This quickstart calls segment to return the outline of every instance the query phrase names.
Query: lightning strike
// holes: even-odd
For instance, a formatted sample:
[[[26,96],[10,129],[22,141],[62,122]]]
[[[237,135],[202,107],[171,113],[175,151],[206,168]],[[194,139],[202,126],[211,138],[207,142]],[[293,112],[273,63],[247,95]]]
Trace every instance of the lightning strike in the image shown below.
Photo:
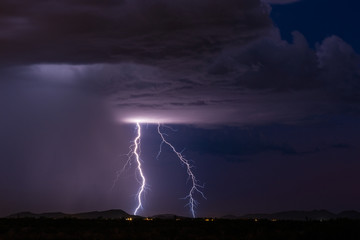
[[[146,180],[142,170],[142,167],[140,157],[140,151],[141,131],[141,126],[138,122],[136,123],[137,129],[137,135],[135,139],[134,140],[134,149],[133,153],[135,156],[138,171],[141,179],[140,182],[141,185],[138,191],[137,195],[138,201],[138,205],[135,210],[133,215],[137,215],[138,210],[141,208],[142,208],[142,196],[144,192],[145,188]]]
[[[205,200],[206,198],[200,188],[203,188],[203,186],[199,184],[192,170],[193,166],[189,163],[191,162],[185,158],[181,153],[177,151],[173,145],[169,142],[163,137],[167,134],[161,132],[161,125],[159,122],[158,125],[157,129],[162,141],[160,145],[160,149],[157,158],[160,156],[162,149],[163,144],[164,144],[168,145],[171,149],[177,156],[182,163],[186,166],[189,179],[191,182],[191,188],[188,195],[183,199],[189,199],[188,205],[187,203],[186,206],[189,206],[193,218],[195,218],[195,209],[199,203],[195,200],[194,195],[197,193],[201,195]]]
[[[140,154],[141,132],[141,126],[139,122],[137,122],[136,125],[136,130],[137,134],[134,140],[130,146],[129,149],[130,149],[128,154],[126,154],[127,158],[127,160],[122,169],[122,170],[117,172],[117,176],[114,182],[113,187],[118,179],[120,174],[122,174],[129,165],[131,165],[131,164],[134,159],[137,166],[137,171],[140,177],[141,178],[137,180],[140,184],[140,186],[136,195],[137,201],[137,206],[135,209],[133,214],[136,215],[141,208],[142,210],[142,197],[143,197],[146,185],[146,179],[143,173],[141,160],[140,158]]]
[[[136,195],[137,202],[137,206],[134,211],[134,215],[137,215],[138,211],[143,208],[142,201],[146,186],[146,179],[143,172],[142,166],[142,162],[140,156],[141,130],[141,123],[145,121],[138,120],[136,123],[136,130],[137,134],[131,145],[129,147],[129,151],[126,155],[127,159],[121,171],[118,171],[116,179],[114,180],[113,187],[121,174],[125,171],[128,166],[135,162],[138,175],[137,179],[140,185],[140,186]],[[196,216],[195,209],[199,203],[195,200],[194,196],[199,193],[205,200],[206,198],[200,189],[204,187],[199,184],[193,172],[193,167],[188,159],[185,158],[182,154],[182,152],[178,152],[172,144],[166,140],[165,136],[167,136],[167,134],[160,131],[162,126],[159,122],[157,125],[157,130],[162,140],[160,144],[160,148],[156,158],[159,159],[164,144],[168,146],[176,155],[182,164],[186,166],[188,177],[188,179],[191,183],[191,187],[189,193],[183,198],[190,200],[185,206],[189,206],[193,219]],[[177,131],[176,130],[168,126],[163,125],[173,131]]]

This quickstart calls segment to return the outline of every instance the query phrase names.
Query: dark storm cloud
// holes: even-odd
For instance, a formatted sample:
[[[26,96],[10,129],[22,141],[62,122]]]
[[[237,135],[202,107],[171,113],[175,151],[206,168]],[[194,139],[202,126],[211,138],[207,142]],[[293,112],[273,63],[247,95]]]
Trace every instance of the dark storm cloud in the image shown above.
[[[252,0],[202,1],[181,0],[177,1],[154,0],[112,1],[108,2],[94,1],[37,1],[5,1],[1,3],[4,10],[0,16],[0,23],[3,27],[0,36],[3,72],[15,72],[24,71],[33,78],[67,83],[103,96],[114,106],[116,118],[120,121],[172,122],[202,124],[260,124],[276,122],[293,123],[343,111],[357,112],[359,96],[359,57],[348,44],[336,36],[328,37],[314,49],[309,48],[305,37],[300,32],[294,32],[292,44],[283,40],[269,17],[270,6],[266,3]],[[7,66],[13,62],[23,66],[9,70]],[[272,1],[269,3],[289,3],[292,1]]]
[[[289,43],[282,40],[275,30],[273,35],[264,37],[242,46],[228,48],[207,61],[199,62],[199,69],[192,69],[187,62],[169,70],[160,67],[134,64],[103,65],[83,70],[85,74],[80,82],[89,88],[112,97],[111,101],[126,115],[118,118],[123,120],[127,118],[136,119],[144,118],[148,121],[159,121],[197,124],[206,123],[212,124],[216,123],[261,124],[274,122],[293,123],[309,120],[328,114],[335,114],[349,112],[355,113],[359,111],[358,103],[360,99],[360,58],[349,45],[339,38],[334,36],[327,38],[314,49],[309,48],[305,37],[297,32],[293,32],[293,42]]]
[[[114,108],[116,117],[120,121],[137,121],[206,124],[248,124],[253,125],[273,123],[294,123],[319,119],[327,114],[350,113],[358,113],[359,92],[360,58],[350,46],[337,37],[333,36],[326,39],[314,49],[309,48],[306,39],[298,32],[293,33],[293,43],[284,42],[275,31],[272,36],[267,36],[240,47],[231,47],[207,61],[198,62],[201,70],[191,68],[193,62],[180,64],[170,69],[150,65],[127,63],[81,65],[41,64],[25,67],[13,68],[7,75],[13,72],[24,73],[33,78],[65,84],[66,83],[105,97]],[[168,62],[177,62],[176,58]]]
[[[112,62],[128,60],[139,62],[160,60],[170,58],[206,55],[221,50],[224,45],[246,42],[257,36],[271,25],[266,9],[258,0],[229,0],[220,2],[213,0],[189,1],[191,0],[171,1],[156,0],[150,1],[139,0],[125,1],[40,1],[10,1],[4,0],[1,4],[0,24],[2,28],[0,35],[0,50],[6,63],[27,63],[50,62],[84,63],[105,62]]]

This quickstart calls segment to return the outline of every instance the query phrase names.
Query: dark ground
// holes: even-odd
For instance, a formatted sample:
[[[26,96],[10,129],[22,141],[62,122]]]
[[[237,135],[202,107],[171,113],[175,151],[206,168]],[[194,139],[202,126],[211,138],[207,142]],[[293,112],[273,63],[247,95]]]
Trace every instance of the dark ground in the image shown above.
[[[329,240],[333,239],[350,240],[360,239],[360,221],[343,219],[326,221],[278,221],[274,222],[266,220],[261,220],[256,222],[253,220],[226,220],[216,219],[212,222],[207,222],[202,219],[174,221],[176,220],[155,220],[151,221],[137,220],[132,221],[96,219],[97,220],[65,219],[54,219],[42,218],[38,219],[28,218],[22,218],[18,219],[0,219],[0,240],[7,239],[119,239],[154,239],[158,240],[165,239],[237,239],[242,240],[259,239],[269,240],[273,239],[282,240],[303,239],[309,240],[314,239],[318,240],[323,239]]]

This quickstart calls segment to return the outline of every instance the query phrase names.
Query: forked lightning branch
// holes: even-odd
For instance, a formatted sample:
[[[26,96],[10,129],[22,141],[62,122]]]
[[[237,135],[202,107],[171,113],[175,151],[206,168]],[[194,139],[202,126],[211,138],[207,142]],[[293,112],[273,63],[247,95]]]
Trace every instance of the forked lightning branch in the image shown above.
[[[158,122],[157,131],[161,138],[160,149],[157,157],[160,157],[163,145],[169,146],[169,148],[186,168],[186,171],[188,175],[188,179],[191,184],[188,194],[183,198],[188,200],[187,206],[189,207],[192,217],[196,216],[195,210],[199,202],[195,198],[195,194],[205,198],[203,192],[201,191],[202,185],[200,185],[193,171],[193,167],[188,159],[187,159],[164,137],[166,136],[161,130],[162,125]],[[126,166],[133,162],[136,164],[137,178],[140,186],[139,186],[136,197],[136,207],[133,214],[137,215],[140,210],[143,209],[143,203],[144,195],[146,187],[146,179],[143,168],[142,163],[140,150],[141,138],[141,126],[140,122],[136,122],[136,135],[130,146],[130,150],[127,156],[127,160],[121,172],[125,170]]]

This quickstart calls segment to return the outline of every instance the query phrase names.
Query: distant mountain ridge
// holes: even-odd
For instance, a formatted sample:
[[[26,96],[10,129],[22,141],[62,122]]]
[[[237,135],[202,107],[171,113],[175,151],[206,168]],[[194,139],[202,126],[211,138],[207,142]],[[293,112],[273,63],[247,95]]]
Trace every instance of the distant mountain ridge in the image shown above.
[[[69,214],[58,212],[40,213],[22,212],[10,215],[6,218],[50,218],[54,219],[63,218],[68,218],[89,219],[96,219],[100,218],[109,219],[113,219],[126,218],[131,216],[133,216],[129,214],[122,210],[117,209],[115,210],[99,211],[85,212],[81,213]]]
[[[157,214],[159,215],[155,215],[150,218],[159,219],[169,220],[174,219],[188,219],[188,217],[181,216],[173,214]]]
[[[295,220],[299,221],[316,220],[346,219],[360,220],[360,213],[356,211],[345,211],[335,214],[326,210],[315,210],[311,211],[287,211],[268,214],[247,214],[242,216],[228,215],[218,218],[221,219],[256,219],[279,220]],[[7,218],[49,218],[53,219],[66,218],[89,219],[122,219],[131,217],[134,218],[143,218],[140,216],[136,216],[129,214],[122,210],[118,209],[112,209],[114,210],[100,211],[83,212],[81,213],[69,214],[58,212],[38,213],[26,212],[22,212],[14,214],[7,216]],[[176,219],[187,219],[187,217],[179,216],[172,214],[161,214],[150,217],[150,218],[167,220]]]
[[[233,215],[227,215],[221,218],[228,219],[253,219],[284,220],[297,220],[301,221],[312,220],[322,220],[339,219],[343,218],[350,219],[360,219],[360,213],[356,211],[345,211],[338,213],[340,214],[335,214],[326,210],[314,210],[312,211],[287,211],[268,214],[248,214],[241,216],[237,217]]]

